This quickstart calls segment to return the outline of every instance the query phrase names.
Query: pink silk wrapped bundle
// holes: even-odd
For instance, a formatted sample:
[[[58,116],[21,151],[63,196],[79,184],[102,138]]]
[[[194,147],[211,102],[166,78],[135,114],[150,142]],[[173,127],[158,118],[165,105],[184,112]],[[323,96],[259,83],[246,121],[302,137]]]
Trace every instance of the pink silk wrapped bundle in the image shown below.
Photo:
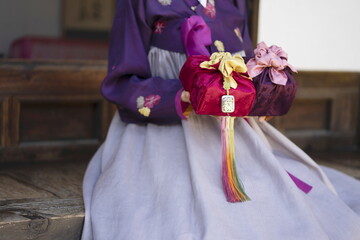
[[[226,95],[226,91],[223,87],[223,82],[224,82],[222,73],[218,69],[219,63],[212,66],[216,69],[208,69],[199,67],[201,63],[210,60],[209,56],[201,55],[195,55],[193,56],[189,56],[180,72],[180,80],[185,90],[190,92],[190,100],[195,112],[202,115],[229,116],[239,117],[248,115],[255,101],[256,91],[254,86],[247,73],[242,73],[232,72],[232,78],[236,81],[237,85],[236,89],[230,89],[229,94],[234,96],[235,100],[235,111],[231,113],[223,113],[221,105],[221,96]]]
[[[278,116],[286,114],[289,110],[295,97],[297,89],[297,84],[291,72],[297,72],[296,69],[287,62],[288,56],[280,47],[274,45],[269,48],[264,42],[260,42],[254,52],[256,57],[251,59],[247,62],[248,71],[251,78],[252,76],[257,93],[255,103],[249,115],[252,116]]]

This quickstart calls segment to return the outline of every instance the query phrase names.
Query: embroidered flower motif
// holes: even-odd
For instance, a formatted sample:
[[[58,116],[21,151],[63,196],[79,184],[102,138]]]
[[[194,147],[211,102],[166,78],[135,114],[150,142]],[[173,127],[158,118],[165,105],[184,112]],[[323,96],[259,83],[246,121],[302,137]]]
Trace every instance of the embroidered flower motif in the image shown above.
[[[146,117],[149,117],[151,110],[149,108],[145,107],[139,109],[140,114]]]
[[[240,29],[238,28],[240,27],[238,27],[234,29],[234,31],[236,35],[239,39],[242,43],[243,41],[243,40]]]
[[[158,0],[158,2],[164,6],[169,6],[172,2],[172,0]]]
[[[158,104],[160,103],[161,97],[158,95],[150,95],[144,98],[143,96],[139,96],[136,101],[137,103],[137,107],[140,114],[146,117],[149,117],[151,112],[151,108],[152,108]]]
[[[214,43],[214,44],[219,52],[224,52],[225,50],[225,49],[224,45],[222,41],[216,40]]]
[[[143,107],[144,107],[144,98],[145,97],[141,96],[137,98],[137,108],[139,109]]]
[[[144,106],[150,108],[152,108],[160,102],[161,97],[158,95],[150,95],[146,97],[145,96],[144,102]]]
[[[216,12],[215,5],[214,1],[208,1],[206,6],[207,7],[203,9],[205,14],[210,18],[214,19],[216,16]]]
[[[160,34],[162,33],[164,28],[165,28],[166,24],[164,21],[158,21],[154,23],[153,29],[153,33],[156,34]]]

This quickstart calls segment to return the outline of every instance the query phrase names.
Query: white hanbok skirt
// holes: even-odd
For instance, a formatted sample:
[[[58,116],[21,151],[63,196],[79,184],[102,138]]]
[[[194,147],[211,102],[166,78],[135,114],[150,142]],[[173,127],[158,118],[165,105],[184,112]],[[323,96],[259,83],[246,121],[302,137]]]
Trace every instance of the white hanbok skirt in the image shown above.
[[[360,182],[335,170],[320,167],[305,153],[269,124],[265,122],[261,123],[255,118],[246,119],[238,117],[235,121],[235,148],[237,172],[251,201],[232,203],[227,202],[223,190],[221,176],[221,141],[220,124],[215,117],[192,114],[180,124],[160,126],[154,124],[140,125],[123,123],[116,112],[111,124],[106,140],[93,157],[87,169],[84,181],[85,221],[82,240],[231,240],[289,240],[320,240],[324,239],[345,240],[360,240]],[[177,77],[186,56],[153,48],[148,55],[153,75],[169,78]],[[307,194],[297,187],[288,172],[313,187]]]

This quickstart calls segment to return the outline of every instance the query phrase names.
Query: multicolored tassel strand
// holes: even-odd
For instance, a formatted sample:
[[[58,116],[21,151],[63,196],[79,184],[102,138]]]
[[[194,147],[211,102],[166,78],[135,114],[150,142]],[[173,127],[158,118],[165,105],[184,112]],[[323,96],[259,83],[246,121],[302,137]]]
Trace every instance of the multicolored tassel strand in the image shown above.
[[[246,194],[243,186],[237,174],[236,169],[235,157],[234,134],[234,117],[229,116],[221,117],[221,126],[222,148],[222,178],[223,188],[228,202],[241,202],[251,200]]]

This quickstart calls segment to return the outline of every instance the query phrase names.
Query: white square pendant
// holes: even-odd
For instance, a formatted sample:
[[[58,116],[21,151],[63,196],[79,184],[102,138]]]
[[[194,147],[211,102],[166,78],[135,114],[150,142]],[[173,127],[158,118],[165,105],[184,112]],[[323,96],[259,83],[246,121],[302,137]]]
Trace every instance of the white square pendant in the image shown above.
[[[225,95],[223,96],[222,97],[222,112],[225,113],[231,113],[235,111],[235,100],[234,96],[230,95]]]

